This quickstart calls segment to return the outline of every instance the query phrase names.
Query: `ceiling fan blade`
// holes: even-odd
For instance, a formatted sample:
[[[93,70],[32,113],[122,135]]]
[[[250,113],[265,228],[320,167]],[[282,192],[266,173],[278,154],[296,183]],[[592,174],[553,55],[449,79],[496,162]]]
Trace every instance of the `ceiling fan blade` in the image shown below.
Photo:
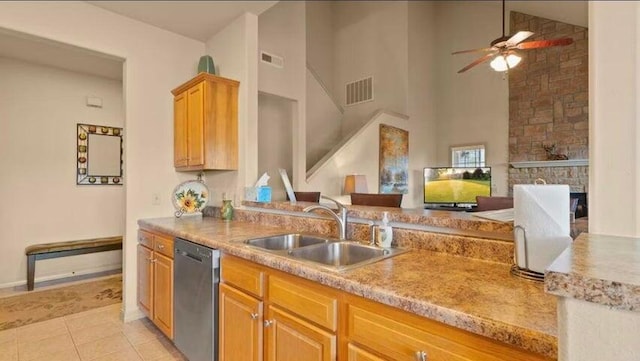
[[[512,47],[523,41],[533,35],[535,33],[528,31],[520,31],[514,35],[505,42],[506,47]]]
[[[515,48],[520,49],[530,49],[550,47],[557,46],[564,46],[569,45],[573,43],[573,38],[558,38],[560,39],[543,40],[533,41],[521,43],[516,45]]]
[[[485,52],[498,50],[493,47],[489,47],[487,48],[482,48],[466,50],[453,52],[452,55],[467,53],[478,52]]]
[[[473,62],[458,71],[458,73],[462,73],[477,65],[478,65],[491,59],[495,56],[495,53],[491,53],[483,56],[477,59]]]

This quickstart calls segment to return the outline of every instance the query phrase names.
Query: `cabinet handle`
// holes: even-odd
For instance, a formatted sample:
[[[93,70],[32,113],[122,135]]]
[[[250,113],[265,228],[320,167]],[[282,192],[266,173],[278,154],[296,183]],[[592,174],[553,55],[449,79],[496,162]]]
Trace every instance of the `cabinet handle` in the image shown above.
[[[161,250],[165,248],[166,247],[162,244],[158,244],[157,248]]]
[[[265,320],[264,323],[264,327],[269,327],[275,322],[272,320]]]
[[[258,313],[251,313],[250,316],[252,320],[254,320],[258,319],[259,315]]]
[[[420,351],[416,352],[416,360],[419,361],[428,361],[428,356],[426,352],[424,351]]]

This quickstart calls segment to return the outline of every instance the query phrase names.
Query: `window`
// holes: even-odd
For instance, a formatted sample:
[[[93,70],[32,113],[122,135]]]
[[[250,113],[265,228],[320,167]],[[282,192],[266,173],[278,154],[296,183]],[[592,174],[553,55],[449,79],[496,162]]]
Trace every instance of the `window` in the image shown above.
[[[485,167],[485,149],[484,145],[473,145],[469,146],[451,147],[451,151],[452,167]]]

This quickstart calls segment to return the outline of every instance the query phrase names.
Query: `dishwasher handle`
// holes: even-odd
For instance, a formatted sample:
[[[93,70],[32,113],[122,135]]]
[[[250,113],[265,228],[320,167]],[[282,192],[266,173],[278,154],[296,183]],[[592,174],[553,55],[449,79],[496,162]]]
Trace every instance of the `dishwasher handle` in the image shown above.
[[[201,263],[203,262],[202,258],[190,253],[176,249],[176,253],[177,253],[181,256],[190,259],[199,263]]]

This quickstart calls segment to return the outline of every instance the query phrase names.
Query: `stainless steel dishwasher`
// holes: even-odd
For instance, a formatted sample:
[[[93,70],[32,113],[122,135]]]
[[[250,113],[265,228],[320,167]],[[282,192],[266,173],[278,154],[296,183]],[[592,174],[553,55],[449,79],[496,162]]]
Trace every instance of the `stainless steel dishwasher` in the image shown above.
[[[216,361],[218,349],[217,321],[218,317],[218,287],[220,279],[220,252],[176,237],[174,244],[174,344],[190,361]]]

